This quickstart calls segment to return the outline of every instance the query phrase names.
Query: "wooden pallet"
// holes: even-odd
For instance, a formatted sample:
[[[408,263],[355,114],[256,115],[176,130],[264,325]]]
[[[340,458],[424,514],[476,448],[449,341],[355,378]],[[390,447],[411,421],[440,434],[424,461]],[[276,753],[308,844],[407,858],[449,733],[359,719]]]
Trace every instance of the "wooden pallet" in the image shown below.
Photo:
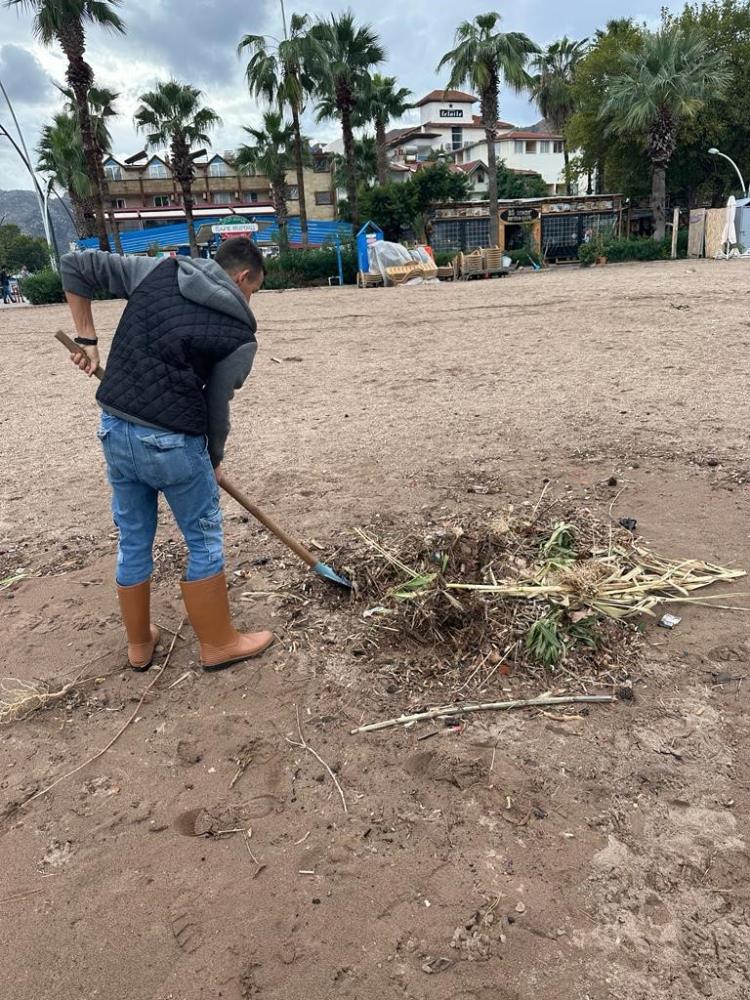
[[[380,272],[360,272],[357,273],[357,287],[362,288],[376,287],[384,285],[383,278]]]

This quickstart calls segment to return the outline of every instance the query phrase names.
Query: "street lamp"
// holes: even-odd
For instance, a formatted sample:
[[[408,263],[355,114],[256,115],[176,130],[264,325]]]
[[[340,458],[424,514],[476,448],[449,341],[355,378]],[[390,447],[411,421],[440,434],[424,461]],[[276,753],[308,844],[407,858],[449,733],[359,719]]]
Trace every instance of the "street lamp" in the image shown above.
[[[728,161],[734,168],[739,178],[743,196],[748,197],[748,192],[743,177],[736,163],[728,155],[723,153],[715,147],[713,147],[708,150],[709,155],[722,157]]]

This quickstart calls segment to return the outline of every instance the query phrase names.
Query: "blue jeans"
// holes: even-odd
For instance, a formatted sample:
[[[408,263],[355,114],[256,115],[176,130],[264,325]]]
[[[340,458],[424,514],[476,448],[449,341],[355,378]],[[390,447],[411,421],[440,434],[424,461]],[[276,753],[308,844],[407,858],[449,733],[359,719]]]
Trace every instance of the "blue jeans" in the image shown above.
[[[153,566],[152,550],[157,524],[158,493],[163,492],[188,546],[189,556],[185,579],[189,581],[204,579],[221,572],[224,566],[222,517],[219,502],[219,490],[208,452],[206,438],[144,427],[102,412],[98,435],[101,440],[112,490],[112,512],[119,534],[116,579],[119,586],[130,586],[142,583],[151,577]]]

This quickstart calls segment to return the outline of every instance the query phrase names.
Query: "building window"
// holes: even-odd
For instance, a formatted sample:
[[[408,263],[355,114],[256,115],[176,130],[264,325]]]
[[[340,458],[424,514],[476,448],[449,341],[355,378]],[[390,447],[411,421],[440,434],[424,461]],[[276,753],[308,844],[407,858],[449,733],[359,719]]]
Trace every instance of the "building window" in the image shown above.
[[[525,150],[526,154],[536,154],[537,150],[537,145],[536,141],[527,141],[525,144]]]
[[[326,157],[313,157],[313,171],[316,173],[326,173],[330,172],[330,160]]]
[[[564,145],[563,141],[554,141],[553,150],[555,154],[562,154],[564,151]]]
[[[330,191],[315,191],[315,204],[318,206],[325,206],[333,204],[333,199]]]
[[[548,154],[550,151],[550,141],[539,141],[539,154]]]
[[[453,150],[459,149],[463,144],[463,132],[461,127],[452,127],[451,132],[451,142]]]
[[[162,208],[169,207],[171,202],[169,195],[158,195],[153,197],[154,206],[158,208]]]
[[[285,199],[291,201],[299,201],[299,189],[297,185],[286,185],[285,192]]]
[[[212,203],[222,205],[231,204],[232,200],[232,196],[231,192],[212,192]]]
[[[147,171],[147,176],[152,179],[165,179],[169,176],[167,168],[165,164],[158,160],[153,160],[148,164]]]
[[[209,165],[208,172],[211,177],[223,177],[231,175],[231,170],[228,164],[222,159],[218,158],[211,161]]]
[[[250,192],[247,192],[245,196],[245,200],[247,203],[254,204],[258,202],[258,194],[255,190]]]
[[[485,181],[485,175],[483,171],[479,170],[476,174],[476,183],[479,185],[484,185]]]
[[[126,208],[126,203],[125,199],[113,199],[110,203],[111,208],[115,210],[121,210]]]
[[[104,165],[104,174],[106,179],[110,180],[117,181],[122,179],[122,169],[116,162],[110,161]]]
[[[516,140],[514,143],[514,154],[523,154],[525,151],[525,145],[523,141]]]

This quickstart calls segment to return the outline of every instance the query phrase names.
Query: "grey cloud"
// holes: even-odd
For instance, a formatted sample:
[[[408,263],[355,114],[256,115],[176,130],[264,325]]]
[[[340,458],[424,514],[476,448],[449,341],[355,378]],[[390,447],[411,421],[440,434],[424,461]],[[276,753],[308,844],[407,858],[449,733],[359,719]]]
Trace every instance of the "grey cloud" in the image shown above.
[[[52,90],[52,85],[37,57],[29,50],[20,45],[10,43],[0,46],[0,77],[11,99],[19,105],[33,105],[41,103],[49,98]]]
[[[240,77],[240,63],[236,55],[236,47],[241,36],[247,33],[262,33],[266,27],[267,13],[272,8],[272,0],[250,3],[246,0],[139,0],[128,4],[126,15],[128,35],[122,44],[132,51],[152,58],[159,67],[158,76],[173,75],[180,79],[189,81],[208,91],[212,85],[223,85]]]

